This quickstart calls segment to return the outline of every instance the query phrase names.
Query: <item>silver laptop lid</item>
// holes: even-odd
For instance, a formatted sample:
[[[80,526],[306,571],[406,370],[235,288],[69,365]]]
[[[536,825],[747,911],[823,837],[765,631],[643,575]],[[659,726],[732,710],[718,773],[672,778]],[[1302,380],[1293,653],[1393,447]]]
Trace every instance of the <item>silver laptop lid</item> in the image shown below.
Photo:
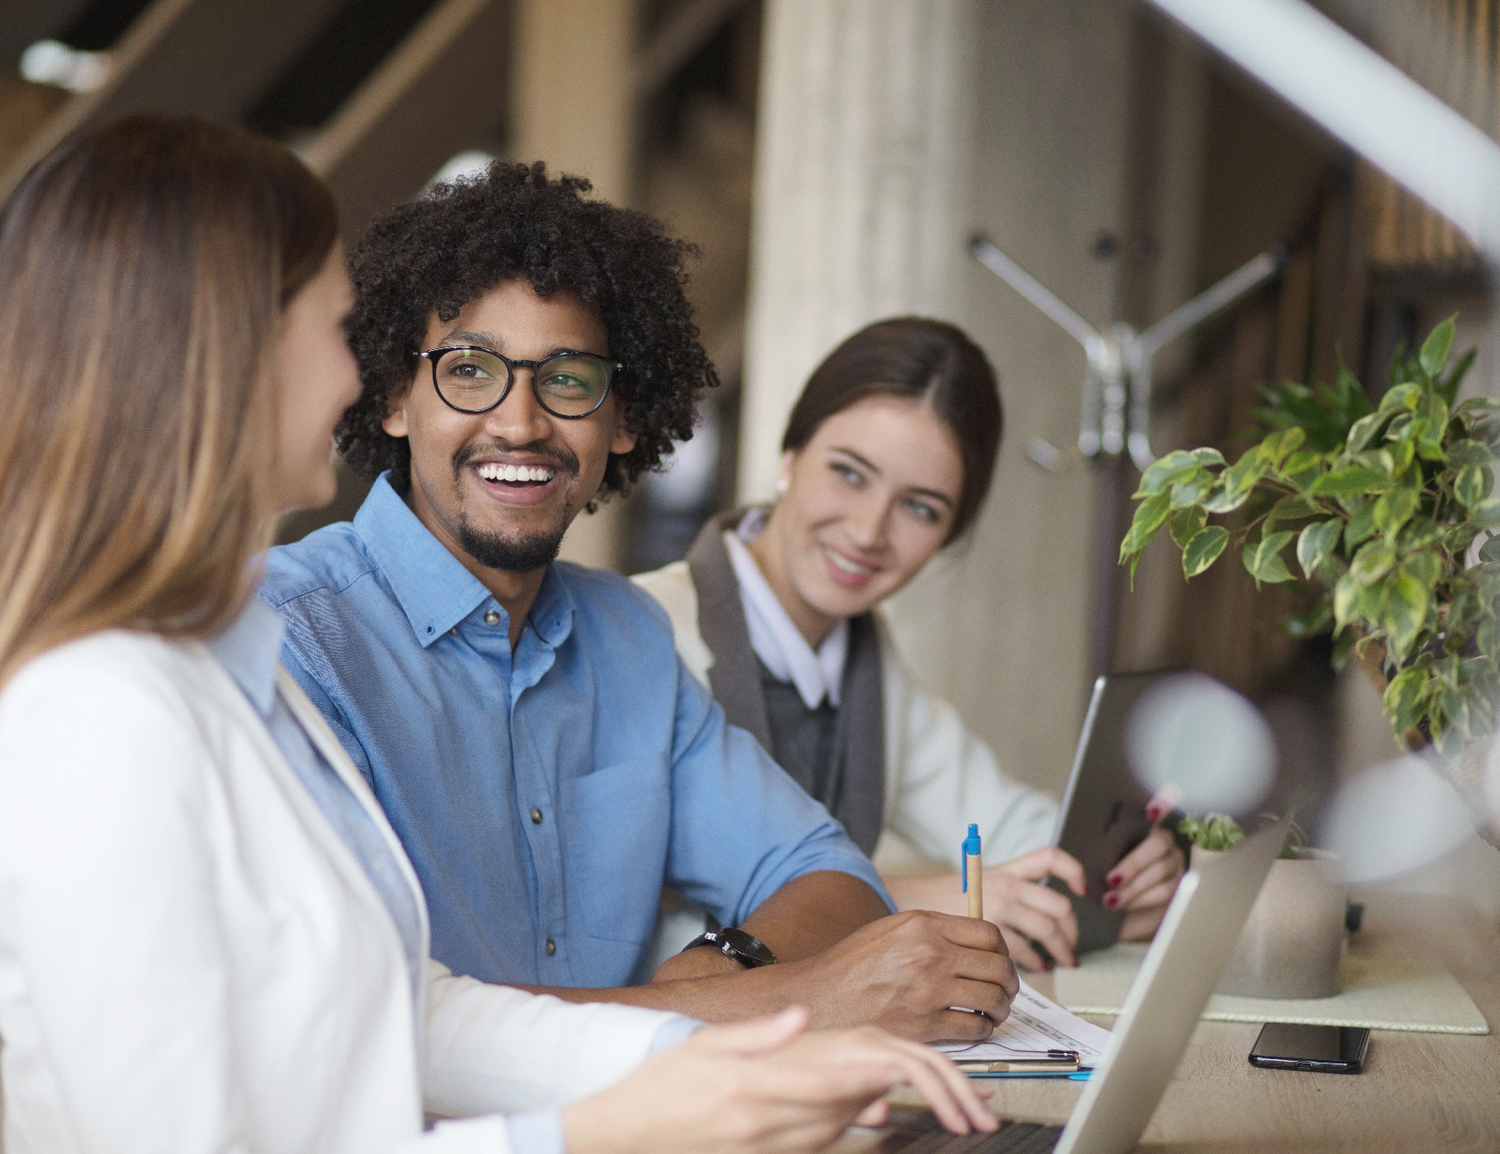
[[[1093,1073],[1055,1149],[1056,1154],[1123,1154],[1136,1146],[1177,1067],[1232,950],[1264,880],[1285,839],[1288,823],[1286,819],[1252,836],[1207,868],[1190,870],[1183,877],[1128,994],[1101,1063]]]

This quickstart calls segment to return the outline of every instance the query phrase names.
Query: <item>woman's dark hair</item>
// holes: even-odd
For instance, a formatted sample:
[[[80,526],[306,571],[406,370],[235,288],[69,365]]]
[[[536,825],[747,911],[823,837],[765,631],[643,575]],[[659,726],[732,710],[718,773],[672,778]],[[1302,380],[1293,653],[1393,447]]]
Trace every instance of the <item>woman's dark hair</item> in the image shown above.
[[[790,415],[782,443],[783,451],[801,451],[827,419],[871,396],[894,396],[922,402],[947,424],[959,448],[963,470],[962,490],[947,541],[954,540],[972,524],[989,489],[1004,427],[997,377],[984,352],[957,326],[926,318],[902,317],[877,322],[852,335],[829,354],[810,376]]]
[[[700,342],[686,295],[684,261],[698,251],[645,215],[586,198],[590,182],[571,176],[549,179],[544,166],[494,162],[482,176],[438,184],[421,197],[395,208],[371,227],[350,257],[357,302],[350,324],[351,343],[360,366],[364,392],[341,420],[335,439],[354,471],[367,479],[393,469],[401,486],[409,484],[410,451],[407,438],[392,438],[381,426],[392,405],[412,383],[431,316],[451,322],[465,306],[506,280],[523,279],[543,299],[561,291],[574,293],[606,326],[612,358],[625,364],[612,386],[624,404],[624,424],[639,436],[633,451],[609,456],[600,493],[624,492],[644,471],[656,467],[675,441],[691,437],[696,401],[704,389],[718,383],[715,370]]]

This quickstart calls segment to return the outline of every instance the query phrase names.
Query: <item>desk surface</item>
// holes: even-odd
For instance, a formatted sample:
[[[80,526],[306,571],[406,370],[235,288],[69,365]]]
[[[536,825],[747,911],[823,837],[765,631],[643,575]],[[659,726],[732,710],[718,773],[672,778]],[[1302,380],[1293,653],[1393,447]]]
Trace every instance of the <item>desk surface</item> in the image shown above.
[[[1351,1076],[1272,1071],[1251,1067],[1246,1060],[1260,1026],[1240,1023],[1201,1022],[1139,1148],[1175,1151],[1257,1152],[1266,1150],[1319,1152],[1500,1151],[1500,1032],[1481,1037],[1373,1031],[1365,1073]],[[1351,941],[1350,951],[1430,958],[1444,963],[1482,1011],[1494,1032],[1500,1030],[1500,933],[1464,898],[1373,893],[1356,896],[1367,904],[1362,930]],[[1081,1084],[1049,1080],[1004,1081],[990,1103],[999,1115],[1035,1121],[1063,1122],[1082,1090]],[[870,1143],[862,1136],[850,1135],[835,1149],[852,1154]],[[1052,975],[1027,975],[1035,988],[1053,994]],[[1093,1018],[1103,1026],[1113,1019]]]

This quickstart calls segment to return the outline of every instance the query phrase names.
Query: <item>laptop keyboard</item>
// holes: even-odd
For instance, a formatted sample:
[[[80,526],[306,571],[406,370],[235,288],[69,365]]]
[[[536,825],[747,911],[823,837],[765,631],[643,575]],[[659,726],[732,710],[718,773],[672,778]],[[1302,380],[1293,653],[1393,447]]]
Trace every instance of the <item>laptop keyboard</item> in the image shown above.
[[[871,1154],[1050,1154],[1061,1136],[1063,1127],[1001,1120],[1001,1130],[994,1133],[974,1133],[964,1136],[954,1135],[945,1130],[932,1112],[924,1109],[893,1107],[888,1125],[893,1128]]]

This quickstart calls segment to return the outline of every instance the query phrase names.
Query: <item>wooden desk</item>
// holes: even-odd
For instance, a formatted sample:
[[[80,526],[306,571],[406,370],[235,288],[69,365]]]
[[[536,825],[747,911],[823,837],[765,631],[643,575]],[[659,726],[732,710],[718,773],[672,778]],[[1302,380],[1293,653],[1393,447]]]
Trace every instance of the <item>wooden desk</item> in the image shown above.
[[[1260,1026],[1202,1021],[1138,1149],[1233,1152],[1289,1151],[1326,1152],[1500,1151],[1500,1034],[1465,1036],[1373,1031],[1365,1073],[1349,1076],[1260,1070],[1246,1061]],[[1367,904],[1362,929],[1351,941],[1351,951],[1441,960],[1470,995],[1494,1031],[1500,1031],[1500,935],[1466,898],[1398,895],[1377,892],[1355,896]],[[1062,1122],[1083,1090],[1081,1084],[1057,1080],[1003,1080],[990,1105],[1002,1116],[1035,1121]],[[872,1144],[867,1137],[850,1135],[835,1149],[852,1154]],[[1050,996],[1054,991],[1052,975],[1028,975],[1028,981]],[[1103,1026],[1112,1026],[1112,1018],[1095,1018]]]

